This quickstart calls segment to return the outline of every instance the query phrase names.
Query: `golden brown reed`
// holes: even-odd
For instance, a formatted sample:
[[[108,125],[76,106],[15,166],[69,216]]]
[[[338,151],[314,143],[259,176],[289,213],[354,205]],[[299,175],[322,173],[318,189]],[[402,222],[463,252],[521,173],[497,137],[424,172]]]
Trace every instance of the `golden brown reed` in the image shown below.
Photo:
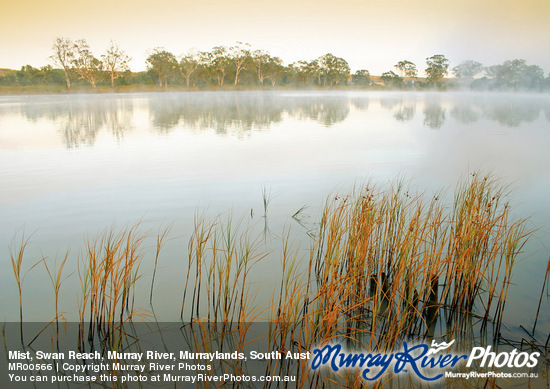
[[[20,328],[20,339],[24,349],[25,347],[23,325],[23,296],[22,292],[24,279],[28,272],[37,266],[41,262],[45,260],[42,258],[32,265],[27,271],[23,272],[23,262],[25,255],[25,251],[29,242],[30,238],[25,238],[24,230],[21,234],[21,239],[19,243],[16,243],[16,237],[15,235],[9,248],[10,252],[10,259],[15,280],[18,288],[19,304]]]
[[[204,317],[208,322],[220,323],[224,326],[229,326],[233,323],[253,322],[258,319],[259,310],[258,306],[254,305],[254,297],[251,293],[248,278],[251,270],[254,265],[266,257],[268,253],[259,249],[262,242],[261,235],[254,237],[250,226],[243,226],[243,220],[234,222],[231,215],[224,221],[221,215],[209,222],[204,215],[195,217],[195,228],[189,242],[189,254],[187,264],[187,273],[181,310],[181,317],[183,321],[185,305],[189,303],[187,294],[189,289],[192,290],[190,315],[187,320],[191,322]]]
[[[303,352],[332,341],[347,342],[350,347],[387,351],[398,347],[402,340],[421,340],[434,336],[436,320],[445,320],[446,332],[437,335],[452,337],[471,330],[471,318],[479,319],[483,330],[490,322],[494,338],[498,337],[514,265],[530,234],[524,219],[516,220],[511,216],[505,187],[493,178],[474,173],[458,186],[452,205],[445,206],[442,193],[428,199],[423,195],[410,193],[401,182],[386,189],[368,184],[344,196],[331,196],[323,210],[318,230],[306,257],[292,247],[289,231],[284,232],[281,241],[281,267],[280,284],[266,307],[256,302],[250,274],[254,265],[268,256],[261,233],[256,235],[254,227],[229,215],[208,220],[205,215],[197,215],[189,243],[180,319],[191,322],[190,342],[194,351],[243,351],[250,340],[247,336],[252,322],[267,320],[269,329],[265,343],[268,350]],[[120,348],[125,336],[122,325],[147,314],[133,307],[136,283],[142,275],[139,271],[145,234],[141,232],[139,223],[117,233],[114,227],[87,242],[86,251],[79,263],[79,273],[82,289],[79,311],[81,348],[86,340],[93,342],[98,338],[107,349]],[[330,384],[353,386],[359,379],[356,372],[321,376],[308,373],[307,360],[288,361],[274,359],[266,361],[266,375],[297,375],[297,387]],[[21,264],[26,243],[24,239],[18,252],[12,255],[12,262],[21,297]],[[49,273],[56,294],[56,306],[65,258],[57,273]],[[160,251],[168,233],[167,228],[157,239],[154,269],[157,265]],[[243,371],[241,362],[220,366],[223,372]],[[155,276],[153,272],[150,300],[151,304]]]
[[[141,256],[142,245],[147,235],[139,230],[140,223],[133,226],[117,232],[113,226],[94,240],[88,240],[85,254],[79,266],[79,274],[82,292],[79,308],[81,347],[86,348],[83,343],[86,338],[92,343],[98,336],[102,343],[112,349],[118,349],[121,345],[124,337],[123,324],[147,313],[134,308],[135,284],[141,276],[139,271]],[[86,337],[86,333],[85,325],[88,325],[88,333]]]
[[[480,318],[483,328],[492,321],[493,336],[498,338],[506,300],[515,262],[530,234],[524,220],[512,220],[504,187],[489,176],[482,177],[475,173],[459,185],[452,206],[444,207],[439,194],[426,201],[424,196],[410,194],[401,183],[385,191],[369,184],[346,196],[334,196],[328,202],[323,212],[317,237],[310,251],[309,269],[303,274],[296,274],[292,266],[284,265],[279,300],[274,304],[270,337],[273,347],[306,349],[335,340],[347,342],[353,347],[384,351],[394,349],[405,339],[422,339],[433,336],[437,317],[445,318],[448,332],[439,336],[454,336],[466,331],[472,317]],[[294,257],[283,252],[283,263],[293,264]],[[337,377],[324,377],[341,382]],[[347,377],[343,382],[351,383]]]

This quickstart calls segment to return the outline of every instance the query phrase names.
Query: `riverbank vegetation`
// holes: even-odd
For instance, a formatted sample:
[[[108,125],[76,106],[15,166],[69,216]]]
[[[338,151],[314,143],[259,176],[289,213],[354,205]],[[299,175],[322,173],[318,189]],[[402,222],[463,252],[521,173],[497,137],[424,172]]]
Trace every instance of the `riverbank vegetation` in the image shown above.
[[[52,47],[51,63],[38,68],[28,65],[22,66],[21,70],[0,69],[0,93],[59,93],[71,91],[78,92],[140,91],[161,90],[310,88],[423,89],[427,88],[450,89],[464,88],[478,90],[522,90],[541,91],[550,89],[550,75],[546,76],[540,66],[527,64],[523,59],[507,60],[501,64],[486,66],[474,60],[465,61],[451,68],[450,60],[440,53],[427,58],[423,77],[416,64],[407,60],[400,61],[391,69],[379,75],[371,75],[367,69],[359,69],[353,72],[346,60],[329,53],[315,59],[301,60],[285,65],[281,58],[261,49],[255,49],[246,43],[237,42],[232,46],[217,46],[206,52],[193,50],[177,55],[160,47],[152,49],[146,60],[147,71],[133,72],[129,67],[131,58],[113,41],[105,53],[97,56],[84,39],[73,41],[67,38],[57,38]]]

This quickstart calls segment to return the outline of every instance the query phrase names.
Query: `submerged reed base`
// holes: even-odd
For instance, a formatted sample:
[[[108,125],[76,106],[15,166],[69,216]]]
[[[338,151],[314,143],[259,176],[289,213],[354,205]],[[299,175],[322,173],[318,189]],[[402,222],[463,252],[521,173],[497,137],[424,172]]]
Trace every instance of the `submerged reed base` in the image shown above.
[[[307,256],[292,249],[288,232],[281,240],[281,264],[280,283],[267,306],[255,302],[255,290],[248,280],[254,265],[268,256],[261,234],[231,219],[197,217],[188,247],[181,308],[182,334],[183,343],[193,352],[242,352],[259,338],[262,352],[303,353],[317,346],[338,342],[351,348],[385,352],[398,349],[403,341],[424,342],[432,338],[455,339],[465,347],[481,337],[499,344],[507,295],[515,263],[531,233],[524,219],[512,219],[504,187],[492,177],[473,174],[459,185],[451,205],[443,204],[439,194],[430,198],[410,192],[400,183],[386,190],[369,184],[345,196],[333,196],[327,202]],[[150,310],[134,307],[135,288],[142,275],[139,271],[145,237],[137,225],[119,232],[111,229],[88,242],[78,272],[81,284],[78,345],[81,351],[96,350],[103,352],[139,348],[139,336],[131,331],[133,323],[144,320],[152,310],[153,275]],[[310,372],[307,359],[283,360],[275,358],[263,361],[265,375],[294,375],[298,380],[288,387],[360,387],[365,384],[356,371],[347,370],[341,374]],[[246,362],[239,359],[220,363],[209,374],[247,372]],[[26,241],[22,242],[20,253],[12,256],[17,284],[21,287],[21,263]],[[373,386],[408,384],[385,375]],[[166,231],[157,238],[154,266],[155,270]],[[265,322],[265,333],[259,334],[252,330],[254,322]],[[264,387],[278,386],[265,382]]]

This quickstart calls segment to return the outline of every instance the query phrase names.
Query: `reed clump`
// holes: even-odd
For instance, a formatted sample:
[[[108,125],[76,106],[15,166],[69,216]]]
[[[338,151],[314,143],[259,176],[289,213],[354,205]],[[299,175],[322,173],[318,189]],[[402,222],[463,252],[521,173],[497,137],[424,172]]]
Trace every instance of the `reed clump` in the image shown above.
[[[505,188],[489,176],[474,174],[458,186],[453,205],[446,207],[440,200],[441,195],[437,195],[426,201],[424,196],[412,194],[400,183],[385,191],[369,184],[350,196],[336,197],[327,204],[323,213],[317,239],[311,250],[310,279],[315,280],[314,297],[304,307],[309,322],[308,327],[315,332],[317,341],[326,342],[338,332],[352,338],[366,338],[368,346],[383,349],[392,348],[405,336],[425,337],[433,334],[433,324],[442,311],[450,332],[460,329],[461,317],[471,315],[479,316],[484,323],[494,322],[494,337],[498,335],[514,265],[530,233],[524,220],[513,220],[510,215],[510,207],[505,198]]]
[[[436,335],[445,339],[472,332],[471,318],[476,318],[483,332],[491,327],[494,340],[498,340],[509,287],[517,259],[531,233],[524,219],[516,219],[512,216],[505,186],[493,178],[475,173],[458,185],[452,204],[444,204],[442,193],[429,197],[411,192],[401,182],[387,188],[368,184],[344,196],[331,196],[323,209],[318,227],[306,255],[292,247],[290,232],[284,232],[280,241],[281,272],[277,275],[279,284],[266,306],[255,300],[258,287],[252,280],[253,267],[270,254],[263,235],[241,219],[221,215],[209,220],[203,215],[196,215],[186,257],[180,318],[190,323],[183,332],[194,352],[229,351],[243,352],[253,336],[251,322],[268,321],[264,345],[270,351],[302,353],[329,342],[347,343],[348,348],[359,348],[382,352],[400,348],[402,340],[422,340],[435,336],[437,321],[445,323]],[[102,349],[121,349],[127,335],[123,325],[148,314],[134,306],[136,286],[142,275],[140,268],[147,234],[142,232],[139,224],[117,231],[114,227],[89,240],[79,262],[78,273],[82,290],[79,305],[79,345],[82,349],[100,339]],[[296,375],[296,387],[331,385],[356,386],[361,384],[356,371],[348,371],[342,376],[309,372],[307,359],[272,359],[265,362],[265,375]],[[12,253],[12,264],[19,290],[21,316],[22,312],[21,286],[22,282],[21,265],[27,240],[22,239],[19,250]],[[58,270],[46,269],[56,293],[56,311],[62,272],[67,260],[67,255]],[[240,361],[216,365],[216,373],[245,372],[246,366]],[[168,228],[156,240],[155,271],[161,248],[168,234]],[[155,275],[153,271],[149,300],[152,308]],[[377,385],[382,385],[392,377],[384,377]]]
[[[517,258],[530,235],[525,219],[516,220],[511,215],[505,187],[493,178],[474,173],[457,187],[453,204],[445,205],[442,201],[443,193],[427,199],[423,195],[411,193],[402,183],[385,189],[369,184],[345,196],[331,196],[324,208],[316,236],[309,251],[309,266],[304,270],[293,264],[300,262],[290,250],[283,249],[283,272],[279,294],[271,303],[270,349],[304,351],[313,347],[335,341],[347,343],[350,348],[386,351],[400,348],[402,340],[423,340],[434,336],[438,318],[446,324],[437,336],[454,338],[471,331],[472,317],[480,323],[484,332],[490,322],[494,341],[498,338],[509,286]],[[351,377],[298,375],[302,387],[308,382],[317,386],[327,383],[351,384]],[[297,361],[296,371],[307,371],[307,362]],[[268,370],[283,372],[284,367],[273,364]]]
[[[26,239],[23,231],[21,234],[21,240],[17,243],[15,235],[10,248],[10,258],[13,272],[17,287],[19,299],[19,312],[20,336],[21,344],[25,347],[23,324],[23,284],[26,274],[44,260],[44,257],[32,265],[27,271],[23,272],[23,262],[25,255],[25,251],[29,243],[30,237]]]
[[[423,340],[434,336],[438,319],[446,325],[436,336],[454,337],[471,330],[471,319],[476,318],[486,330],[490,322],[495,341],[499,335],[507,295],[515,263],[530,234],[524,219],[516,220],[511,216],[505,187],[493,178],[475,173],[458,185],[452,205],[444,204],[442,192],[431,197],[413,193],[399,183],[387,189],[369,184],[346,196],[332,196],[324,207],[317,232],[306,257],[291,247],[289,234],[284,234],[281,243],[281,267],[280,284],[267,306],[268,333],[266,341],[267,350],[303,352],[329,342],[346,342],[350,347],[381,351],[399,348],[403,340]],[[235,227],[231,219],[207,221],[204,217],[196,217],[194,233],[189,242],[189,259],[182,310],[190,303],[191,307],[189,319],[219,335],[219,347],[223,347],[225,337],[233,337],[235,333],[229,323],[256,320],[264,308],[254,306],[247,280],[251,266],[268,254],[257,245],[260,239],[252,239],[252,229]],[[281,361],[267,360],[265,374],[297,375],[299,388],[305,385],[322,385],[323,380],[350,384],[356,377],[323,377],[307,374],[307,360]],[[244,340],[248,326],[233,327]],[[221,332],[215,323],[221,323]]]
[[[79,275],[81,286],[81,300],[79,306],[80,336],[80,348],[85,349],[85,339],[93,343],[97,338],[111,349],[118,349],[124,339],[123,325],[135,318],[146,316],[147,312],[134,308],[134,300],[136,283],[142,276],[139,270],[142,256],[142,245],[148,234],[141,232],[139,223],[118,232],[112,227],[99,235],[96,239],[88,240],[85,253],[79,264]]]
[[[266,257],[269,253],[262,249],[262,234],[253,235],[253,226],[244,225],[243,220],[234,221],[231,214],[226,218],[221,215],[210,221],[203,215],[196,215],[194,231],[189,241],[188,251],[187,272],[181,310],[181,318],[184,319],[185,307],[190,304],[190,310],[188,318],[190,322],[203,318],[210,322],[230,324],[231,323],[253,321],[257,320],[258,308],[254,303],[254,293],[251,292],[249,280],[250,272],[254,265]],[[192,291],[192,295],[188,296],[188,290]]]

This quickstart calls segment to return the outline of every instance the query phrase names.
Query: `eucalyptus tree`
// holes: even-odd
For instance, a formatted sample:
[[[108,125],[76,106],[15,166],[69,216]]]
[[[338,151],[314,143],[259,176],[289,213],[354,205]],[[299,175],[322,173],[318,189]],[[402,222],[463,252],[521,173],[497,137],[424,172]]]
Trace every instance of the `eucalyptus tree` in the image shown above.
[[[407,60],[402,60],[404,61],[400,61],[393,67],[400,73],[401,77],[416,78],[418,73],[417,69],[415,64]]]
[[[399,88],[403,86],[403,78],[398,75],[394,72],[393,71],[389,71],[384,73],[380,77],[386,86]]]
[[[425,59],[428,66],[425,70],[428,80],[434,85],[438,85],[441,80],[448,74],[449,61],[444,55],[438,54],[431,57]]]
[[[282,65],[282,61],[280,58],[271,56],[267,51],[261,50],[256,50],[250,53],[250,61],[260,84],[260,86],[264,84],[265,79],[270,79],[275,76],[275,79],[279,72],[278,71]],[[271,80],[273,85],[276,81]]]
[[[251,45],[247,43],[237,42],[238,43],[234,46],[229,47],[229,57],[234,67],[235,74],[234,85],[238,85],[239,79],[241,72],[249,67],[251,60],[251,53],[250,49]]]
[[[52,46],[54,53],[50,58],[56,66],[61,67],[63,70],[67,87],[67,88],[71,88],[71,84],[69,76],[69,72],[72,66],[72,62],[75,56],[75,46],[73,42],[68,38],[60,38],[58,37]]]
[[[463,80],[472,80],[474,77],[482,72],[484,68],[482,64],[479,62],[471,60],[467,60],[462,62],[458,65],[452,68],[452,72],[453,72],[456,78]]]
[[[194,77],[191,78],[191,85],[195,86],[200,83],[208,85],[213,83],[216,78],[213,68],[210,62],[210,53],[206,52],[202,52],[202,58],[197,68],[194,73]]]
[[[228,53],[228,49],[224,46],[215,46],[212,50],[208,55],[209,62],[211,70],[215,77],[219,86],[223,86],[225,79],[231,65],[231,60]]]
[[[182,75],[185,80],[187,88],[191,85],[191,77],[196,74],[199,67],[205,60],[206,54],[199,52],[195,50],[191,50],[184,55],[183,55],[179,63],[179,68]]]
[[[80,78],[86,80],[94,88],[96,87],[98,81],[102,75],[103,67],[102,62],[93,55],[88,44],[85,39],[80,39],[75,42],[75,55],[72,61],[75,71],[79,74]]]
[[[535,65],[527,65],[524,69],[521,75],[520,80],[520,87],[527,89],[544,89],[544,72],[539,66]]]
[[[307,70],[309,73],[312,79],[317,79],[317,83],[320,87],[322,84],[322,78],[324,73],[318,58],[307,63]]]
[[[24,85],[35,85],[41,83],[43,76],[45,72],[44,72],[39,69],[35,68],[30,65],[26,65],[21,67],[21,69],[14,74],[16,75],[15,80],[16,80],[15,84]]]
[[[544,81],[544,72],[538,65],[527,65],[526,61],[522,59],[506,60],[503,64],[492,66],[485,69],[488,75],[493,81],[495,86],[499,88],[526,89],[535,89],[543,87]]]
[[[102,60],[103,66],[108,75],[110,79],[111,87],[114,88],[114,80],[120,76],[125,71],[129,70],[129,63],[131,59],[115,42],[111,41],[108,49],[107,50],[106,54],[102,55]]]
[[[357,70],[352,76],[352,81],[354,85],[359,85],[363,86],[370,85],[370,74],[368,70],[362,69],[361,70]]]
[[[167,87],[168,81],[169,78],[175,75],[178,67],[178,62],[174,54],[165,50],[162,48],[155,48],[146,60],[147,68],[153,72],[157,76],[160,88],[164,84],[165,87]]]
[[[316,75],[314,74],[312,70],[314,67],[311,66],[314,61],[309,63],[305,61],[301,60],[289,65],[289,70],[294,83],[298,86],[304,86],[310,83]]]
[[[282,79],[288,69],[283,65],[283,61],[278,57],[271,57],[271,59],[264,67],[263,74],[264,72],[265,77],[271,81],[272,87],[275,87],[276,83],[281,79]]]
[[[330,53],[328,53],[318,58],[318,60],[323,76],[323,84],[326,85],[333,86],[346,83],[350,77],[350,68],[348,63],[344,59],[337,57]]]
[[[266,80],[265,70],[266,64],[270,61],[271,57],[269,53],[263,50],[254,50],[251,54],[250,59],[252,64],[259,83],[263,85],[265,78]]]

